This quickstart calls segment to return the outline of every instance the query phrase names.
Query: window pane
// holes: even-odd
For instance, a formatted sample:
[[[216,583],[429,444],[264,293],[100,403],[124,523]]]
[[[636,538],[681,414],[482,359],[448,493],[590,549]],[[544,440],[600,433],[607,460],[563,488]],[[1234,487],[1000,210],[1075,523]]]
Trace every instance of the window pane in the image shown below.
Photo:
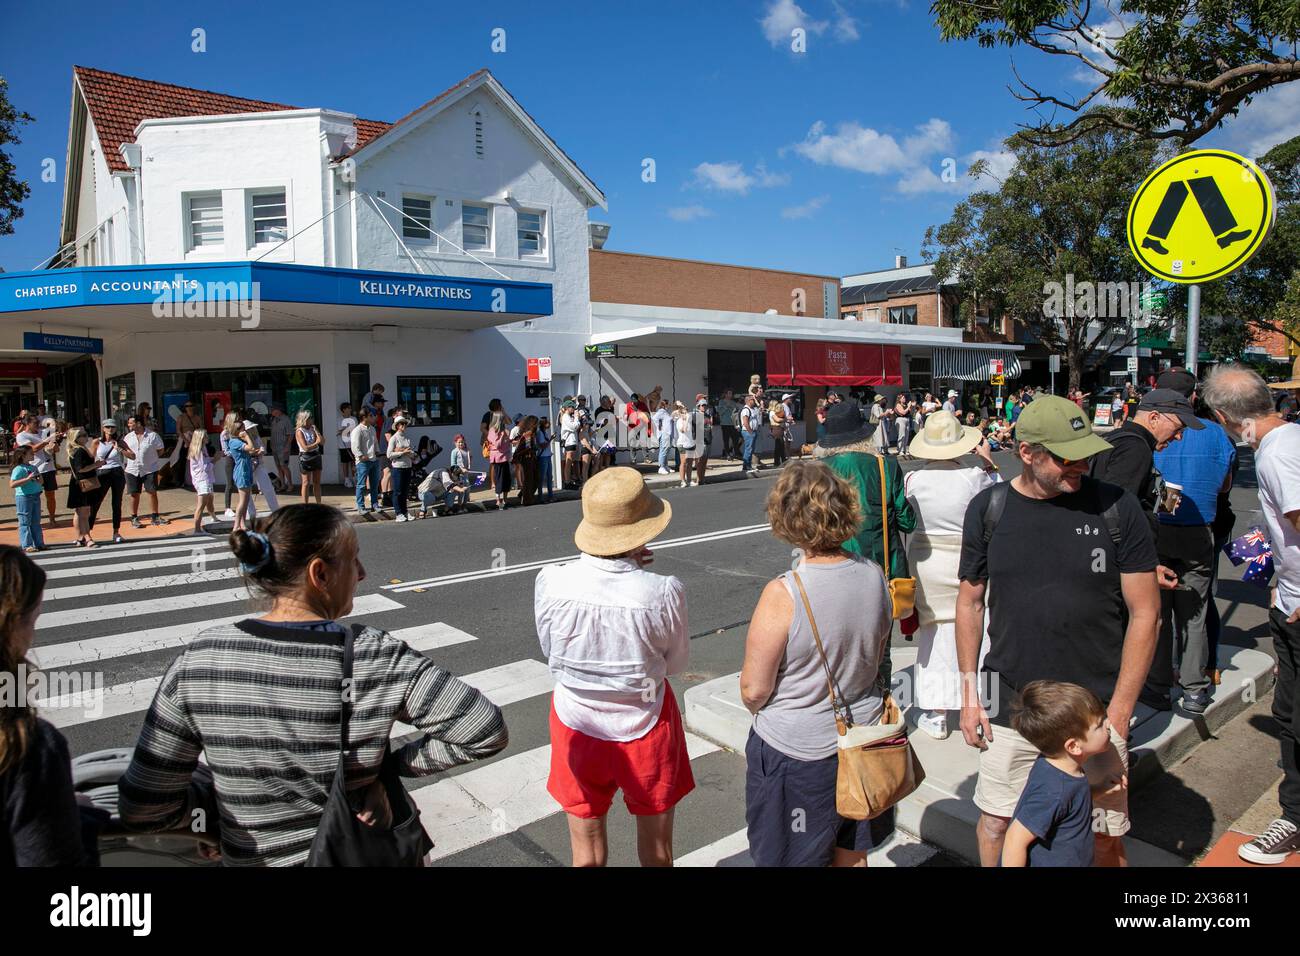
[[[398,396],[414,426],[461,425],[461,417],[459,408],[460,378],[456,376],[423,377],[397,377]]]
[[[213,246],[223,245],[222,201],[220,195],[189,196],[190,238],[192,247]]]
[[[542,254],[542,214],[534,212],[519,212],[518,217],[518,242],[520,254]]]
[[[288,238],[286,192],[282,190],[270,193],[254,194],[251,198],[253,224],[254,244],[281,242]]]
[[[469,250],[487,250],[491,248],[490,210],[486,207],[468,204],[462,204],[462,230],[464,249]]]
[[[402,234],[404,238],[427,240],[432,239],[431,220],[432,200],[403,197],[403,205]]]

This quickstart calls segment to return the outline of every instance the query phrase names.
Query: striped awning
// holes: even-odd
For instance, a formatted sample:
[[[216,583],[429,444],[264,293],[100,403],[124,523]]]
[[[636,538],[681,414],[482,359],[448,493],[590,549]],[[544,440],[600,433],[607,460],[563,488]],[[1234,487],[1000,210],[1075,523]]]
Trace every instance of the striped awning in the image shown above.
[[[933,349],[931,375],[933,379],[957,379],[965,381],[988,381],[990,376],[990,360],[1001,359],[1004,364],[1004,375],[1006,379],[1018,379],[1022,372],[1020,362],[1015,351],[989,348],[958,348],[947,346],[940,346]]]

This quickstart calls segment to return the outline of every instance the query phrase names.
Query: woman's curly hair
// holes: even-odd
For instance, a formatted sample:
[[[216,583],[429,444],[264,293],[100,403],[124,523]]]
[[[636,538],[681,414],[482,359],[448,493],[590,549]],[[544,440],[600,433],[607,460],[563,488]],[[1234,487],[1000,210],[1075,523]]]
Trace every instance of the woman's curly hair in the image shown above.
[[[856,488],[820,460],[798,460],[788,463],[767,498],[766,513],[775,536],[809,553],[831,553],[859,533],[863,523],[863,515]]]

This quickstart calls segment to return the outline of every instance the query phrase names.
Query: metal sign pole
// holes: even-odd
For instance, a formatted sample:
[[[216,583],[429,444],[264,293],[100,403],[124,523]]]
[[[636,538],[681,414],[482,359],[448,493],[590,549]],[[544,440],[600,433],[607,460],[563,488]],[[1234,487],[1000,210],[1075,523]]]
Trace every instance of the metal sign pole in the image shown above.
[[[1199,351],[1199,328],[1201,297],[1201,289],[1199,284],[1189,284],[1188,289],[1188,312],[1186,336],[1186,347],[1185,366],[1194,376],[1197,372]]]

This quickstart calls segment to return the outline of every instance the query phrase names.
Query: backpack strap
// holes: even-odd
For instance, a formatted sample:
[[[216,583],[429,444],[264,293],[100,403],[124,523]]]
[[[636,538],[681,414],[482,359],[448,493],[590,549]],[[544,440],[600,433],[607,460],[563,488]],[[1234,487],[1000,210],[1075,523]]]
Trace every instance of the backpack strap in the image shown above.
[[[983,513],[983,542],[987,546],[990,542],[996,527],[1005,509],[1007,498],[1009,482],[1000,482],[993,485]]]
[[[1097,482],[1098,488],[1098,501],[1102,519],[1117,550],[1121,544],[1122,538],[1118,511],[1120,502],[1124,493],[1123,489],[1105,482]]]

